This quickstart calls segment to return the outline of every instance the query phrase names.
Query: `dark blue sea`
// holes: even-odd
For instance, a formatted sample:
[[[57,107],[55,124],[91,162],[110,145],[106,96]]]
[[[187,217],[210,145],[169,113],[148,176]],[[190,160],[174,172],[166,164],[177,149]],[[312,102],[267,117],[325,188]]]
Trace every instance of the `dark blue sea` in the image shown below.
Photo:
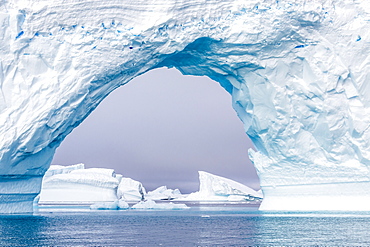
[[[110,211],[89,211],[88,209],[74,208],[66,210],[61,208],[45,208],[32,215],[0,215],[0,246],[370,246],[370,213],[277,213],[266,213],[257,211],[257,208],[240,206],[236,207],[230,206],[204,207],[198,206],[185,210],[132,210]]]

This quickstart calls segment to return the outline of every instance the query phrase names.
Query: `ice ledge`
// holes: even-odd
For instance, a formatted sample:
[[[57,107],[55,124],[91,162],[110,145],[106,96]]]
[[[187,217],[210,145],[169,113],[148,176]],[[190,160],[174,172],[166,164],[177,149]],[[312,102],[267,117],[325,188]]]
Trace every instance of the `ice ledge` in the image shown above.
[[[275,186],[277,187],[267,186],[263,186],[264,199],[260,207],[260,211],[370,211],[370,182],[367,181],[363,182],[338,183],[326,184],[295,185],[283,186]]]
[[[19,213],[33,213],[33,201],[35,197],[39,194],[41,188],[42,176],[18,175],[0,175],[0,212],[4,214]]]

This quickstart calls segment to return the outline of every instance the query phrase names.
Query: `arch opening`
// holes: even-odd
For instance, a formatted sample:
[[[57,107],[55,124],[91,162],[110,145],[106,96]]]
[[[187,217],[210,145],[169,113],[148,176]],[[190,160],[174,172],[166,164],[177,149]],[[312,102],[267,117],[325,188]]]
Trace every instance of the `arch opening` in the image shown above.
[[[179,188],[184,194],[199,190],[198,171],[203,170],[241,182],[257,190],[259,189],[259,182],[255,170],[248,157],[247,150],[253,146],[246,135],[242,125],[231,106],[231,96],[213,81],[205,77],[184,76],[176,70],[163,68],[152,70],[136,78],[126,85],[112,92],[82,124],[71,133],[57,150],[52,164],[74,164],[81,161],[88,167],[97,167],[114,168],[116,172],[135,179],[142,182],[146,189],[153,190],[159,186],[166,185],[171,188]]]

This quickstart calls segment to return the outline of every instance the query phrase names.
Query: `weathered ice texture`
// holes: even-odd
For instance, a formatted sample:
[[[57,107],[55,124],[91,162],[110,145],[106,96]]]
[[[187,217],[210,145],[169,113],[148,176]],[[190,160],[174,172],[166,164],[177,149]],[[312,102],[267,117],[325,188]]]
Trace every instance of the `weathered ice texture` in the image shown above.
[[[86,118],[110,92],[141,74],[158,67],[175,67],[185,74],[210,76],[232,95],[233,105],[244,125],[246,132],[255,144],[257,152],[249,151],[258,172],[265,198],[261,210],[299,210],[308,204],[298,196],[303,190],[311,205],[319,205],[314,209],[369,210],[370,192],[369,178],[370,154],[370,112],[369,35],[370,3],[360,0],[296,0],[243,0],[138,0],[132,1],[110,0],[0,0],[0,182],[1,212],[32,212],[32,199],[40,191],[41,177],[47,169],[56,149],[67,135]],[[337,198],[325,204],[320,200],[330,196]],[[335,202],[352,201],[348,205]]]

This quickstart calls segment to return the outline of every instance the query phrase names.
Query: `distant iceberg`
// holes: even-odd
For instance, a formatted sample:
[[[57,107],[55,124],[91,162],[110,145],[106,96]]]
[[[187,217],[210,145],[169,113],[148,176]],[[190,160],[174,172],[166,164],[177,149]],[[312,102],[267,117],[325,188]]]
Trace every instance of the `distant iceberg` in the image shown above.
[[[46,173],[43,180],[41,192],[36,199],[40,204],[51,203],[59,204],[72,203],[97,203],[92,207],[101,208],[115,208],[114,203],[118,200],[128,202],[138,202],[146,199],[159,200],[168,200],[184,197],[178,189],[173,190],[163,186],[147,193],[145,188],[142,183],[131,178],[124,177],[120,174],[116,174],[113,169],[99,168],[93,168],[85,169],[84,164],[77,164],[68,166],[52,165]]]
[[[263,196],[261,192],[256,191],[247,186],[232,180],[219,176],[208,173],[209,172],[199,171],[199,176],[200,188],[198,192],[192,193],[188,196],[182,200],[201,201],[258,201],[262,200]]]
[[[197,201],[201,202],[214,201],[244,202],[248,201],[259,202],[263,197],[261,191],[258,192],[242,184],[229,179],[211,174],[203,171],[199,171],[199,177],[200,187],[199,191],[188,195],[182,195],[179,189],[170,189],[165,186],[161,186],[154,190],[147,193],[141,182],[125,177],[120,174],[116,174],[113,169],[99,168],[93,168],[85,169],[84,163],[68,166],[52,165],[45,175],[43,181],[40,195],[35,200],[35,204],[91,204],[90,208],[96,210],[113,210],[130,208],[127,203],[136,203],[132,208],[175,209],[184,206],[180,204],[159,203],[157,206],[155,201],[171,200],[178,201]]]
[[[156,203],[155,201],[151,200],[145,200],[147,201],[142,201],[136,204],[131,207],[133,209],[163,209],[167,210],[180,209],[188,209],[189,207],[185,204],[180,204],[169,202],[171,203]]]
[[[107,202],[113,203],[118,200],[123,201],[128,201],[137,202],[145,199],[146,190],[141,183],[130,178],[123,177],[121,174],[116,174],[113,169],[99,168],[93,168],[85,169],[84,164],[77,164],[68,166],[52,165],[46,173],[43,179],[41,192],[37,199],[40,204],[47,203],[54,203],[58,204],[71,203],[84,203]]]
[[[101,201],[113,201],[117,200],[117,189],[119,182],[113,169],[98,168],[84,169],[84,164],[77,164],[79,165],[67,166],[56,166],[52,165],[48,171],[47,171],[42,183],[42,187],[39,199],[39,203],[85,203]]]
[[[170,200],[179,198],[183,197],[179,189],[169,189],[165,186],[161,186],[156,189],[147,193],[146,198],[154,200]]]
[[[126,201],[140,201],[145,199],[146,191],[144,187],[141,182],[139,182],[130,178],[122,177],[118,187],[117,193],[117,197]]]
[[[184,204],[178,203],[156,203],[154,200],[172,199],[182,197],[181,192],[177,189],[173,190],[169,189],[165,186],[160,187],[151,192],[147,193],[141,182],[125,177],[120,174],[116,174],[113,169],[99,168],[93,168],[85,169],[84,163],[68,166],[52,165],[49,170],[45,174],[40,195],[35,199],[35,203],[45,204],[46,203],[64,204],[73,203],[90,203],[90,210],[115,210],[130,209],[128,202],[138,202],[131,207],[131,209],[159,209],[163,210],[182,209],[190,208]],[[146,200],[146,197],[151,198]]]
[[[101,202],[95,203],[90,206],[90,209],[95,210],[116,210],[125,209],[129,209],[129,205],[126,201],[122,200],[115,200],[117,201],[109,202]]]

